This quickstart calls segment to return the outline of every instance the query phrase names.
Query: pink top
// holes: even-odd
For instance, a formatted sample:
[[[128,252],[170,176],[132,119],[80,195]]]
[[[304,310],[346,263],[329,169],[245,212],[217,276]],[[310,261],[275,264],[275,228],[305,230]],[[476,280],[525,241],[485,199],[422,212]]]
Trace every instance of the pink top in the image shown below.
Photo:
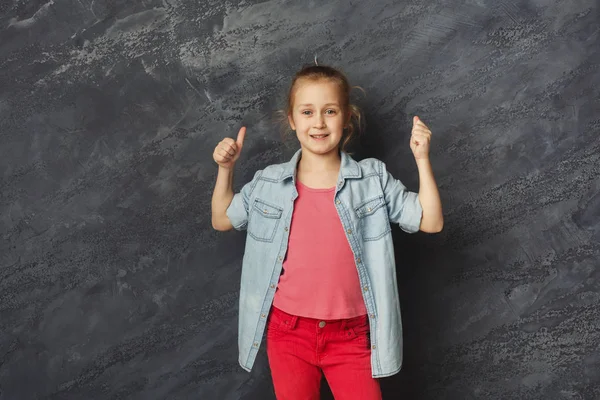
[[[348,242],[340,219],[334,204],[335,187],[328,189],[316,189],[310,188],[297,181],[298,196],[295,201],[290,230],[288,248],[273,305],[289,314],[318,319],[340,319],[356,317],[367,313],[361,290],[353,254]]]

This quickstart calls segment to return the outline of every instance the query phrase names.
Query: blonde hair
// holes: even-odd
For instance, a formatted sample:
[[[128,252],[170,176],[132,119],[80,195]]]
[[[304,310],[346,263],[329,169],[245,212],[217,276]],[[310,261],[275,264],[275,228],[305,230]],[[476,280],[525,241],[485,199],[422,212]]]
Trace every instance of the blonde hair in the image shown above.
[[[337,84],[340,92],[342,113],[344,118],[348,123],[344,130],[340,144],[340,148],[347,153],[348,144],[356,138],[362,129],[363,119],[360,108],[350,102],[350,94],[352,89],[356,88],[365,91],[358,86],[352,87],[344,73],[337,69],[329,66],[315,65],[310,65],[304,67],[294,75],[288,93],[285,110],[278,111],[278,120],[282,127],[284,138],[290,131],[288,117],[292,115],[294,97],[298,86],[299,81],[304,80],[312,81],[327,80]]]

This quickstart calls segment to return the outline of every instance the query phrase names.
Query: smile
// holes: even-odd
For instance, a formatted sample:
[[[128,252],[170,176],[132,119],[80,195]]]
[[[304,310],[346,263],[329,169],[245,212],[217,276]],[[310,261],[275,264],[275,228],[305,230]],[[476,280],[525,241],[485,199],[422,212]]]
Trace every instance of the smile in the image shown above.
[[[320,135],[310,135],[311,138],[319,140],[320,139],[322,139],[330,135],[328,134],[322,134]]]

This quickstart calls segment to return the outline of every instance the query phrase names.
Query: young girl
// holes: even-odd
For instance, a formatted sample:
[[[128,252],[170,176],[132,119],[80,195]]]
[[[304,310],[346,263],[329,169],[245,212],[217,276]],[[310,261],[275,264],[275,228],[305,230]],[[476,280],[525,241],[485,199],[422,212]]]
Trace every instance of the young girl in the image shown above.
[[[246,129],[242,126],[235,140],[227,137],[216,146],[213,156],[219,167],[212,202],[212,226],[219,231],[248,229],[242,267],[239,310],[239,363],[247,371],[251,370],[266,328],[266,346],[276,397],[280,399],[319,399],[321,373],[325,376],[335,398],[369,400],[382,398],[378,378],[393,375],[399,371],[402,363],[402,327],[396,280],[396,271],[390,223],[398,224],[405,232],[440,232],[443,226],[442,207],[429,159],[430,130],[418,117],[414,117],[410,146],[418,166],[420,181],[419,193],[409,192],[402,183],[391,176],[382,161],[372,158],[356,162],[344,149],[355,133],[355,126],[360,117],[359,110],[349,102],[350,85],[342,72],[327,66],[308,66],[294,76],[288,95],[287,114],[290,127],[295,132],[301,147],[287,163],[272,165],[256,172],[252,180],[234,195],[232,188],[234,166],[242,150]]]

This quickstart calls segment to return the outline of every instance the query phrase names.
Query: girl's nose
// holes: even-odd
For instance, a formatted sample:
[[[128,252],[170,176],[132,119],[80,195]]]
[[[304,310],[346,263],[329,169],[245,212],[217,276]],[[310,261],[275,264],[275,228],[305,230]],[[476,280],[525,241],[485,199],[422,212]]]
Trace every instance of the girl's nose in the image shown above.
[[[317,128],[321,129],[325,127],[325,120],[323,116],[322,115],[318,115],[315,122],[315,128]]]

